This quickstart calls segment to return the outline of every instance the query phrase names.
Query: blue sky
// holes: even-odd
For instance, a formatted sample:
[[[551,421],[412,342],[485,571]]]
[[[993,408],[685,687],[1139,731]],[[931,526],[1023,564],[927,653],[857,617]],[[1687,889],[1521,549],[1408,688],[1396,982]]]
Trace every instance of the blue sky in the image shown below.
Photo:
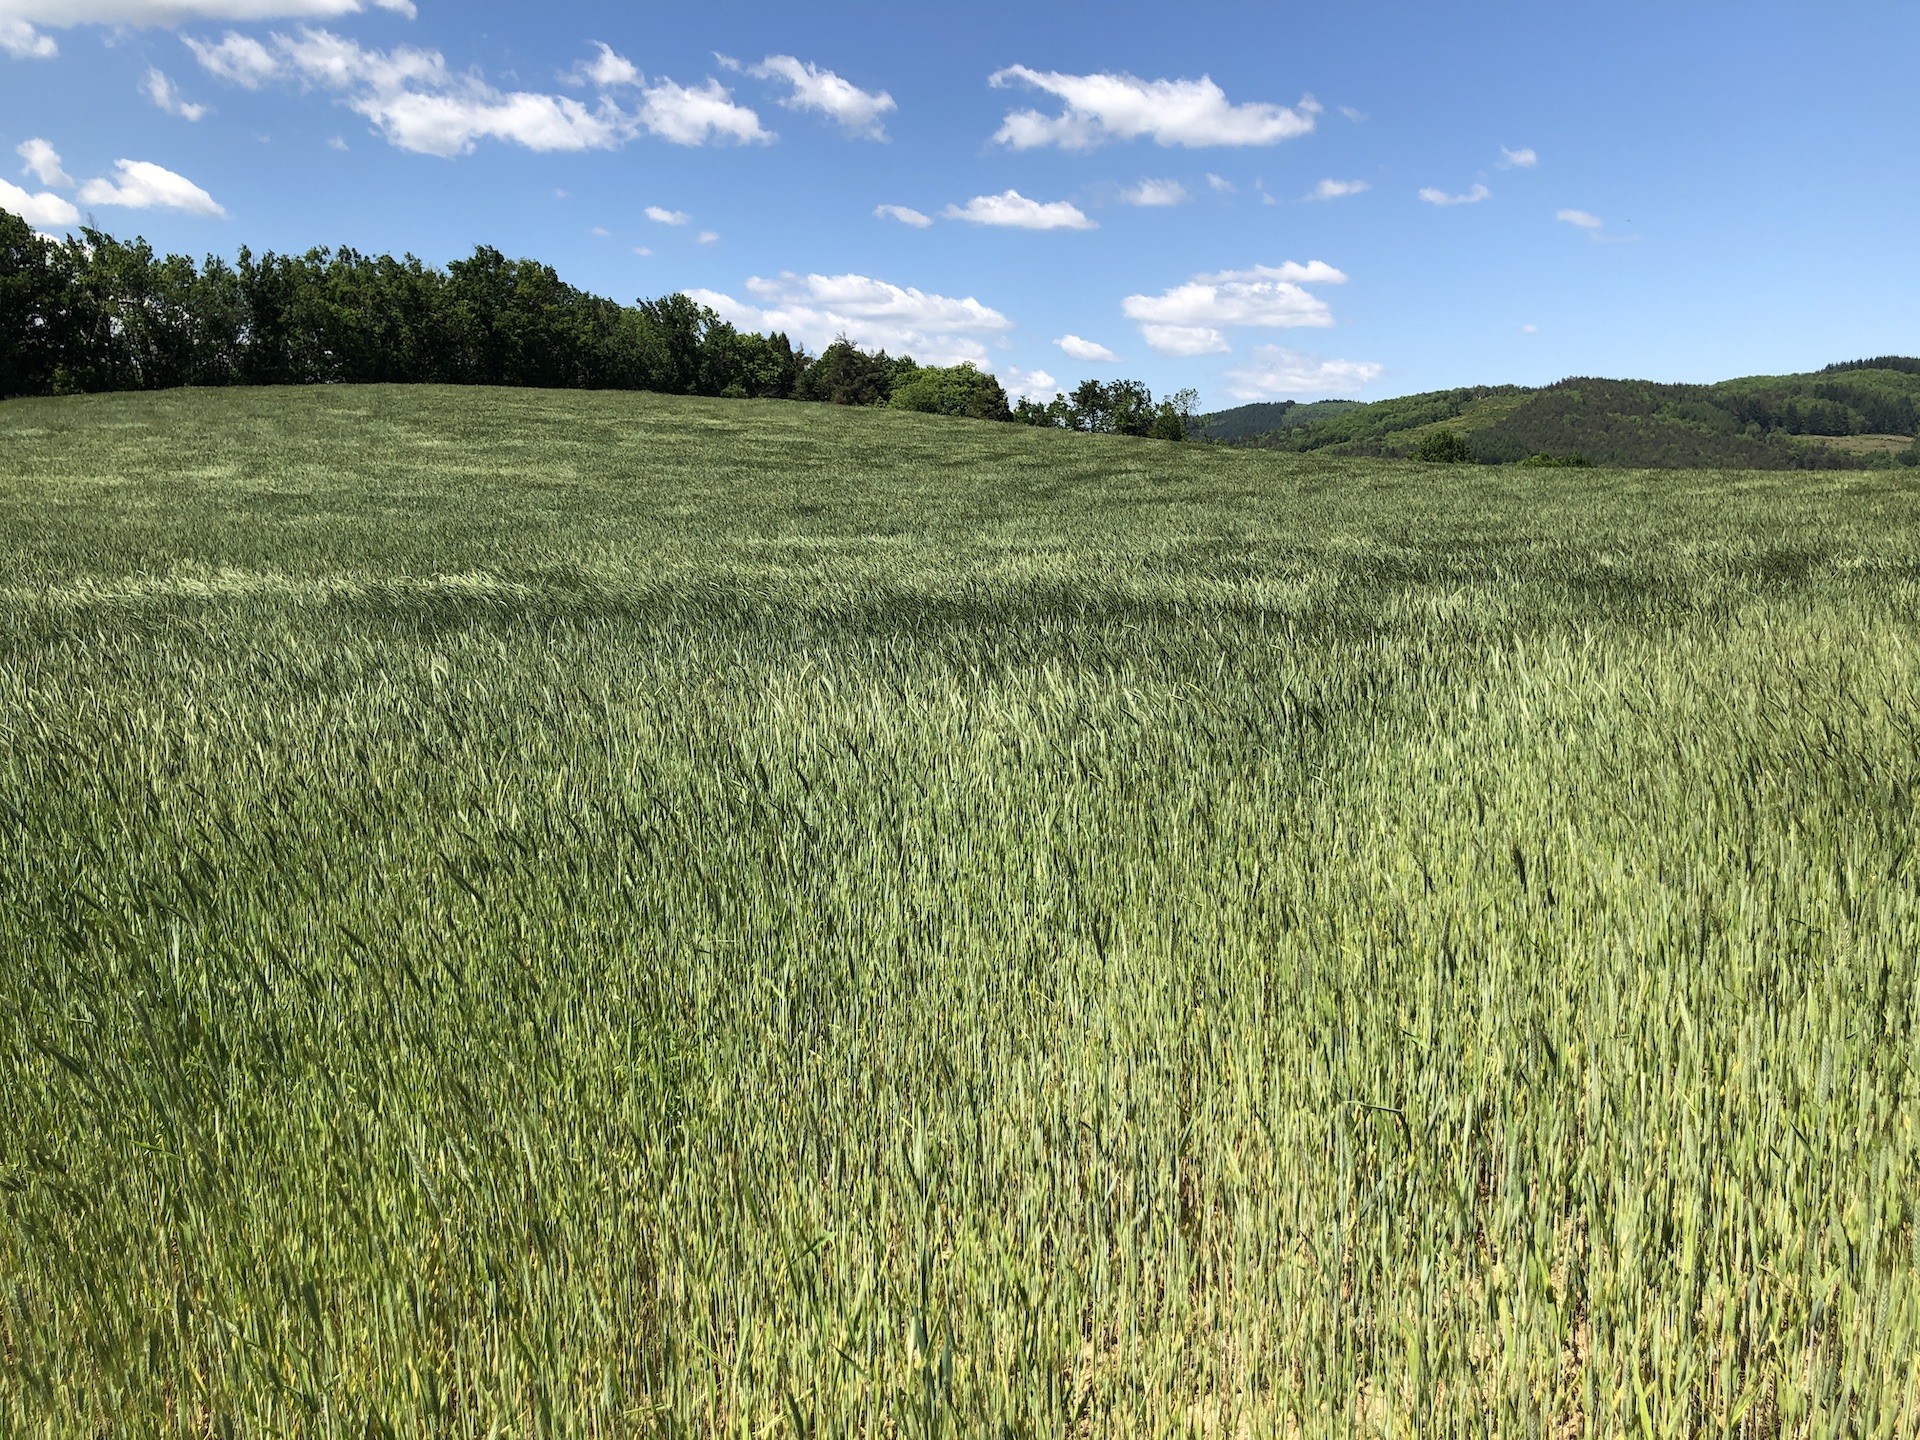
[[[817,349],[837,332],[934,362],[971,357],[1020,391],[1126,374],[1163,392],[1193,384],[1208,406],[1599,374],[1688,381],[1803,369],[1860,355],[1920,350],[1920,6],[1905,0],[1820,4],[1279,4],[775,5],[455,4],[448,0],[0,0],[0,202],[54,234],[88,214],[104,229],[196,255],[345,244],[446,263],[482,243],[552,263],[569,282],[625,301],[686,289],[742,325],[778,326]]]

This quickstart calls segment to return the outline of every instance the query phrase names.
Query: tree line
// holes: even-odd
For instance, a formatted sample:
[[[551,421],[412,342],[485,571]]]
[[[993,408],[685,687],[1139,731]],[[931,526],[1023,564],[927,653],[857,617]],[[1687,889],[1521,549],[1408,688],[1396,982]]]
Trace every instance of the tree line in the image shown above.
[[[1089,382],[1044,404],[1025,398],[1015,407],[998,380],[968,364],[937,367],[862,349],[842,337],[814,356],[786,335],[742,331],[682,293],[623,305],[564,283],[551,266],[484,246],[440,269],[416,259],[317,247],[299,255],[240,250],[234,260],[157,254],[143,238],[125,242],[92,227],[58,241],[36,233],[17,215],[0,208],[0,398],[194,386],[425,383],[651,391],[664,394],[868,405],[1121,434],[1186,439],[1195,402],[1190,390],[1158,404],[1140,381]]]

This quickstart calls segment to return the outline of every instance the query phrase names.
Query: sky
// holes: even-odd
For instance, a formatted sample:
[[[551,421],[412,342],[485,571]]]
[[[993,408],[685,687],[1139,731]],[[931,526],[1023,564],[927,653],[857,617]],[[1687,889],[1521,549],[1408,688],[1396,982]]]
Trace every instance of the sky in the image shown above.
[[[1436,5],[1429,0],[1300,3],[769,4],[455,3],[451,0],[0,0],[0,203],[55,236],[84,223],[195,256],[347,245],[445,264],[482,244],[552,264],[567,282],[626,302],[685,290],[743,328],[780,329],[817,351],[838,335],[935,364],[971,360],[1022,394],[1126,375],[1162,394],[1192,385],[1208,410],[1255,400],[1382,397],[1473,383],[1544,384],[1571,374],[1705,381],[1920,349],[1920,4],[1904,1]]]

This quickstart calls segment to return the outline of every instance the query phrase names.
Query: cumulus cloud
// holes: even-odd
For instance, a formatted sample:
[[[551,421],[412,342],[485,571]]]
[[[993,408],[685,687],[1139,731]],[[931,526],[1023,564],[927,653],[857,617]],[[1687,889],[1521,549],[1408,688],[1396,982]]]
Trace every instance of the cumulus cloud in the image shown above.
[[[217,218],[226,218],[227,212],[206,191],[183,176],[150,162],[120,159],[115,162],[116,178],[112,181],[102,178],[91,179],[79,189],[81,203],[143,209],[155,208],[170,209]]]
[[[687,213],[655,205],[648,205],[644,212],[648,219],[660,224],[672,226],[681,226],[687,224],[692,217]]]
[[[72,203],[51,192],[31,192],[0,178],[0,209],[12,211],[35,228],[76,225],[81,215]]]
[[[1210,188],[1217,193],[1234,194],[1237,188],[1234,183],[1222,176],[1209,172],[1206,177]]]
[[[1054,394],[1059,393],[1059,383],[1053,375],[1043,369],[1029,371],[1009,366],[1005,372],[997,376],[1011,399],[1029,398],[1043,402],[1051,399]]]
[[[271,80],[311,86],[338,94],[347,107],[368,119],[396,149],[441,156],[465,155],[482,139],[493,139],[542,152],[613,149],[646,132],[681,145],[772,140],[751,109],[734,103],[728,91],[712,79],[697,87],[665,79],[650,81],[604,44],[573,78],[598,84],[602,92],[591,106],[574,97],[526,91],[501,91],[476,74],[453,72],[440,52],[404,47],[380,52],[328,31],[305,28],[293,37],[275,33],[268,43],[231,33],[215,44],[188,39],[188,46],[208,72],[251,89]],[[607,92],[614,87],[638,89],[639,108],[627,111]]]
[[[1347,275],[1332,266],[1317,260],[1200,275],[1157,296],[1130,295],[1122,302],[1123,313],[1138,324],[1143,338],[1158,352],[1175,356],[1220,353],[1230,349],[1222,332],[1227,327],[1262,328],[1326,327],[1334,323],[1326,302],[1303,287],[1309,284],[1344,284]]]
[[[942,212],[947,217],[989,226],[1044,230],[1068,229],[1085,230],[1097,228],[1096,223],[1068,201],[1040,202],[1026,198],[1011,188],[1002,194],[975,197],[964,206],[950,205]]]
[[[174,27],[191,21],[222,21],[239,23],[285,19],[329,19],[377,8],[398,13],[410,19],[417,14],[412,0],[333,0],[0,0],[0,24],[26,22],[60,28],[88,24],[126,25],[140,27]]]
[[[643,76],[630,60],[614,51],[603,42],[594,41],[598,53],[593,59],[583,62],[565,78],[575,83],[591,83],[604,89],[641,85]]]
[[[1055,339],[1054,344],[1072,359],[1088,363],[1105,363],[1116,362],[1120,359],[1117,354],[1105,346],[1070,333]]]
[[[1538,162],[1537,152],[1531,147],[1513,150],[1501,145],[1502,159],[1499,163],[1502,168],[1534,168]]]
[[[1190,197],[1184,186],[1176,180],[1149,180],[1143,180],[1136,186],[1121,193],[1120,198],[1123,203],[1141,207],[1172,207],[1185,202]]]
[[[866,92],[833,72],[788,55],[772,55],[745,71],[755,78],[785,81],[791,93],[779,102],[788,109],[818,111],[842,127],[847,133],[877,140],[887,138],[880,118],[898,107],[888,92]]]
[[[1484,183],[1476,183],[1469,191],[1455,195],[1437,187],[1424,187],[1418,193],[1421,200],[1434,205],[1443,207],[1477,203],[1489,198],[1491,192]]]
[[[1383,367],[1376,363],[1336,359],[1328,360],[1272,345],[1257,346],[1244,366],[1224,372],[1230,396],[1248,402],[1284,395],[1306,394],[1349,394],[1359,390],[1383,374]]]
[[[876,218],[890,219],[915,228],[926,228],[934,224],[930,216],[909,207],[891,204],[882,204],[875,207],[873,213]]]
[[[42,34],[31,24],[23,20],[0,14],[0,50],[15,58],[26,59],[52,59],[58,55],[58,46],[52,37]]]
[[[719,232],[711,230],[702,230],[696,237],[696,243],[706,247],[715,244],[721,239]]]
[[[691,87],[664,78],[645,86],[639,120],[646,130],[672,143],[688,146],[725,142],[744,144],[769,142],[775,137],[762,126],[755,111],[732,101],[730,92],[710,77],[703,86]]]
[[[1322,201],[1345,197],[1365,192],[1371,188],[1368,181],[1358,179],[1343,181],[1329,178],[1321,180],[1306,198]]]
[[[16,146],[16,152],[25,162],[25,171],[32,174],[42,184],[47,186],[70,187],[75,183],[71,175],[65,171],[60,155],[47,139],[35,137]]]
[[[925,363],[948,364],[967,359],[986,368],[988,357],[983,340],[1012,329],[1012,322],[1003,314],[973,298],[948,297],[855,274],[802,276],[787,271],[777,277],[748,279],[746,287],[752,299],[744,300],[712,290],[690,290],[689,295],[738,327],[765,333],[780,331],[819,352],[841,335],[866,348],[884,348],[896,354],[908,353]]]
[[[161,110],[192,122],[201,119],[208,111],[206,106],[185,101],[175,84],[160,69],[150,67],[141,87],[143,93]]]
[[[1308,95],[1293,107],[1264,103],[1233,104],[1209,77],[1192,80],[1144,80],[1125,73],[1073,75],[1016,65],[994,73],[989,83],[999,89],[1019,84],[1052,95],[1063,105],[1053,116],[1031,109],[1008,113],[994,140],[1020,150],[1052,145],[1080,151],[1109,141],[1149,138],[1159,145],[1183,147],[1269,145],[1313,131],[1321,106]]]
[[[1602,218],[1583,210],[1567,208],[1558,210],[1555,219],[1589,231],[1600,229],[1605,223]]]

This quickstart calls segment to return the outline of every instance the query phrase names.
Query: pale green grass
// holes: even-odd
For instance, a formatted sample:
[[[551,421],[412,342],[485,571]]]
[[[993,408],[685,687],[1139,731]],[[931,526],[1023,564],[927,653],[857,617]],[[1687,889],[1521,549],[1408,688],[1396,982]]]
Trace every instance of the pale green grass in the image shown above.
[[[1159,445],[809,406],[502,392],[348,389],[7,402],[0,414],[0,1435],[1911,1435],[1920,1431],[1920,978],[1920,485],[1898,472],[1745,475],[1437,468]]]

